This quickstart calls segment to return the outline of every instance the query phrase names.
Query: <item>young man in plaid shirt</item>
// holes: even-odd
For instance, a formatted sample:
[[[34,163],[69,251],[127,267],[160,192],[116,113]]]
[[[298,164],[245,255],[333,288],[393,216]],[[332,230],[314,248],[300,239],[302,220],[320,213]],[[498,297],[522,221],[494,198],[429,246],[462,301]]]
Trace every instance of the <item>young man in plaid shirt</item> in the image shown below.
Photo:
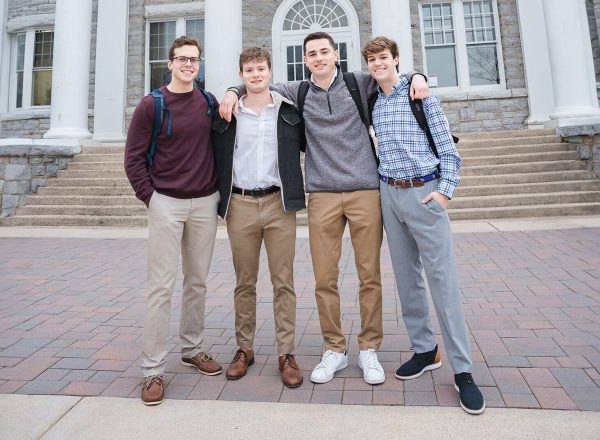
[[[471,375],[472,362],[467,329],[458,281],[450,224],[446,207],[460,181],[458,173],[461,163],[438,99],[433,94],[423,101],[423,109],[440,159],[433,153],[427,137],[412,112],[409,99],[409,80],[398,75],[398,48],[396,42],[384,37],[377,37],[366,44],[362,52],[372,76],[379,84],[377,100],[372,113],[373,126],[378,140],[381,208],[404,319],[415,355],[396,371],[396,377],[403,380],[412,379],[441,366],[440,356],[429,316],[428,300],[422,273],[424,267],[450,363],[454,371],[455,388],[459,393],[461,407],[470,414],[481,414],[485,408],[485,402]]]

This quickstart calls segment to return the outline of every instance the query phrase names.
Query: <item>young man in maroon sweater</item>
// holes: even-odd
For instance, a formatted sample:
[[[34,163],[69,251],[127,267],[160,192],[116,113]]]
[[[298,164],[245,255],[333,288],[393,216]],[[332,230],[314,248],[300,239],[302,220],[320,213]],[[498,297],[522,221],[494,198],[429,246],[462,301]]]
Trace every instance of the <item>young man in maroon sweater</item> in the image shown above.
[[[172,120],[171,134],[167,134],[168,120],[166,116],[159,136],[152,166],[147,164],[147,156],[152,135],[155,106],[153,96],[144,97],[133,114],[128,133],[125,154],[125,172],[137,196],[148,208],[149,247],[148,252],[148,273],[150,290],[147,301],[142,358],[141,398],[145,405],[155,405],[162,402],[164,394],[164,376],[169,337],[170,304],[176,278],[180,252],[184,276],[181,311],[180,334],[182,355],[181,362],[207,375],[221,374],[222,369],[212,356],[202,350],[207,276],[213,251],[217,225],[217,206],[219,202],[210,136],[212,119],[208,113],[207,100],[193,84],[198,72],[201,47],[195,38],[179,37],[172,44],[169,53],[168,67],[172,74],[172,81],[161,89]]]

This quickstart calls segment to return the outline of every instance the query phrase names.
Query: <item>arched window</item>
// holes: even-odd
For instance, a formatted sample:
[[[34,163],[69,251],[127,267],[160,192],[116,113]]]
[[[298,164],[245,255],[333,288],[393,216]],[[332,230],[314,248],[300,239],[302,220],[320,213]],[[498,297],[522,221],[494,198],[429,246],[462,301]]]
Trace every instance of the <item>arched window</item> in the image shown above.
[[[309,73],[303,63],[303,41],[305,36],[312,32],[323,31],[329,33],[333,38],[340,53],[340,66],[342,71],[355,70],[360,70],[360,44],[358,18],[356,12],[350,2],[346,0],[286,0],[280,5],[275,15],[272,28],[274,77],[275,81],[301,80],[308,77]]]

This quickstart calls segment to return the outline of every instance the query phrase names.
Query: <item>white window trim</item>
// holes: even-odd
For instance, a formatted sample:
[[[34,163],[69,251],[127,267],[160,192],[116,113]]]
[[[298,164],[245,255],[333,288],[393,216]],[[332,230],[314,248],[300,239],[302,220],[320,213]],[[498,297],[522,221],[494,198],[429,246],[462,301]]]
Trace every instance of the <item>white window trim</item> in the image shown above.
[[[425,39],[423,21],[422,5],[427,4],[448,3],[452,3],[453,20],[455,43],[454,42],[457,71],[458,86],[448,87],[434,87],[435,92],[482,92],[489,91],[506,90],[506,81],[504,67],[500,24],[498,10],[497,0],[492,0],[492,5],[495,23],[496,37],[496,46],[498,61],[498,65],[500,80],[499,84],[487,85],[470,85],[466,37],[463,8],[463,0],[428,0],[419,2],[419,14],[421,37],[421,48],[424,72],[427,72],[427,60],[425,46]]]
[[[192,20],[205,19],[205,16],[188,16],[182,17],[164,16],[159,18],[154,18],[146,20],[145,56],[145,95],[150,94],[150,50],[149,46],[150,40],[150,28],[151,23],[158,23],[172,21],[176,21],[176,36],[186,35],[186,20]],[[206,28],[206,22],[205,24],[205,30]],[[204,50],[202,56],[204,56]]]
[[[287,63],[286,54],[284,49],[287,44],[302,44],[303,39],[310,32],[306,30],[294,31],[283,31],[283,22],[289,10],[298,0],[285,0],[279,6],[274,16],[272,24],[272,46],[273,78],[275,82],[287,82]],[[360,40],[360,27],[357,13],[353,5],[347,0],[335,0],[343,10],[347,17],[349,26],[340,30],[336,28],[326,28],[322,30],[331,35],[336,43],[343,42],[347,42],[348,60],[348,71],[361,71]]]
[[[33,74],[33,61],[35,37],[36,31],[54,31],[54,29],[46,27],[47,28],[31,28],[12,34],[10,39],[11,43],[11,50],[9,98],[9,103],[8,112],[3,115],[26,115],[44,113],[50,111],[51,105],[45,105],[35,106],[31,104],[32,96]],[[23,84],[22,107],[16,108],[17,86],[16,60],[17,58],[17,35],[22,33],[26,34]]]

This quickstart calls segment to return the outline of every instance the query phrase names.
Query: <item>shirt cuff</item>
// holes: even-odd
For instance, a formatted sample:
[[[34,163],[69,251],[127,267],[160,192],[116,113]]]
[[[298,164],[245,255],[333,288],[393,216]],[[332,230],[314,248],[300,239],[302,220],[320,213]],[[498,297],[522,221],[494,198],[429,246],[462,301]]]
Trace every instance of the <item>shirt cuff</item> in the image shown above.
[[[445,179],[440,179],[438,184],[437,191],[438,192],[444,195],[450,199],[453,197],[453,194],[456,188],[456,185],[450,181]]]

